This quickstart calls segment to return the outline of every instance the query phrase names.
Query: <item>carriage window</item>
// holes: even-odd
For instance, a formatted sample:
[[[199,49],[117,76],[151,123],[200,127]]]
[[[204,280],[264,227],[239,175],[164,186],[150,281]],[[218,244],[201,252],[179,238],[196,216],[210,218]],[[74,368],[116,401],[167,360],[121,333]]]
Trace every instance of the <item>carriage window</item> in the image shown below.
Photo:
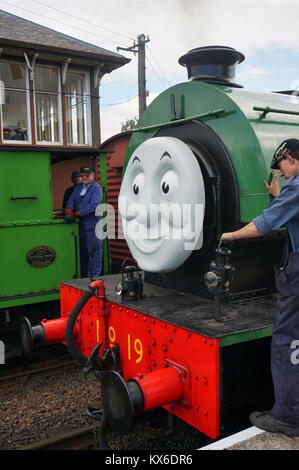
[[[86,73],[81,71],[69,70],[66,77],[66,110],[67,132],[67,138],[68,144],[87,145],[90,143],[89,115],[90,111],[88,88],[88,77]]]
[[[36,125],[36,137],[38,142],[43,143],[60,143],[61,139],[61,120],[60,91],[60,83],[59,70],[57,67],[43,66],[36,66],[34,73],[35,103]]]
[[[2,126],[2,142],[32,144],[31,129],[35,127],[36,144],[63,144],[63,123],[66,122],[66,133],[67,145],[91,145],[92,139],[90,93],[89,72],[81,69],[68,69],[66,76],[65,91],[65,108],[64,108],[61,97],[61,72],[59,66],[36,63],[34,69],[34,76],[33,91],[29,89],[29,71],[25,62],[0,59],[0,119]],[[34,112],[31,112],[30,107],[31,100],[34,101]],[[65,110],[65,122],[62,117],[63,110]]]
[[[17,144],[18,140],[22,142],[30,140],[28,125],[29,121],[29,99],[28,80],[25,63],[10,62],[1,59],[0,64],[1,96],[2,120],[2,131],[3,141],[13,141]]]

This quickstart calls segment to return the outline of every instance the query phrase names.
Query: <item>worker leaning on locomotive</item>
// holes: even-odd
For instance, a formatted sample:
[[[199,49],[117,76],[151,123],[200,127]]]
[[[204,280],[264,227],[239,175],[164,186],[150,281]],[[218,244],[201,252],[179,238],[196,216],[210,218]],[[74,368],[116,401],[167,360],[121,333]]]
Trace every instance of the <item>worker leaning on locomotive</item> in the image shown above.
[[[226,243],[243,238],[249,238],[267,235],[271,231],[286,225],[287,233],[281,264],[275,267],[275,277],[278,294],[277,313],[272,337],[271,364],[275,398],[275,404],[269,412],[252,412],[249,419],[253,425],[270,432],[285,432],[299,437],[299,364],[294,353],[294,347],[299,344],[299,206],[299,139],[288,139],[279,146],[275,153],[271,165],[271,169],[280,171],[280,176],[285,178],[286,182],[280,191],[277,174],[273,170],[273,178],[271,184],[264,182],[270,194],[275,198],[269,208],[240,230],[222,234],[221,240]]]

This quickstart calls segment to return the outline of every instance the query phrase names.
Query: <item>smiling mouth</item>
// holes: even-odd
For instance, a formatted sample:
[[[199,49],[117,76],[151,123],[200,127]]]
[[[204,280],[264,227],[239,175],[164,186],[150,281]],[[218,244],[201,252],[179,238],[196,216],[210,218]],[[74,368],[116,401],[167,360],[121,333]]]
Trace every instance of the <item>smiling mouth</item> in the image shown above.
[[[138,238],[133,240],[133,242],[139,251],[140,251],[145,254],[152,254],[158,250],[161,246],[163,242],[163,238],[149,239],[144,239]]]

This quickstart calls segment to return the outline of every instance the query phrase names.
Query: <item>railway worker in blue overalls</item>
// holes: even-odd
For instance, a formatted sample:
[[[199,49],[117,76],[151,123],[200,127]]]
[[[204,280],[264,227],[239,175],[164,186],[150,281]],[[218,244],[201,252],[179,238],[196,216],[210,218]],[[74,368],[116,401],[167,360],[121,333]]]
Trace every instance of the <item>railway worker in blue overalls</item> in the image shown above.
[[[271,411],[255,412],[251,413],[249,419],[254,426],[269,432],[281,432],[291,436],[299,436],[299,139],[288,139],[279,146],[275,153],[270,168],[280,170],[280,176],[284,177],[286,181],[280,192],[277,174],[273,170],[273,177],[270,185],[265,181],[269,193],[275,197],[269,208],[243,228],[234,232],[222,234],[221,240],[226,243],[243,238],[258,237],[286,225],[287,229],[287,235],[281,264],[275,267],[275,276],[278,295],[276,318],[272,336],[271,355],[271,367],[275,399],[275,403]]]
[[[102,240],[96,237],[95,228],[101,217],[95,215],[96,208],[102,203],[102,187],[94,180],[95,174],[93,169],[83,166],[80,170],[82,182],[77,184],[67,203],[65,214],[68,220],[72,219],[74,216],[79,217],[80,255],[81,269],[81,277],[87,277],[91,276],[96,277],[100,276],[102,268]]]

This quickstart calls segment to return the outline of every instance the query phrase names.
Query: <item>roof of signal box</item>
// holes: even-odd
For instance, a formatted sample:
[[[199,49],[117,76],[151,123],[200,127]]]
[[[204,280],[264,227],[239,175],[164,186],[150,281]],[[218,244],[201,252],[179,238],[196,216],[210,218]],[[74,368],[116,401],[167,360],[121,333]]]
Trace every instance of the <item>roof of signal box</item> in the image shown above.
[[[11,55],[23,55],[23,52],[32,53],[39,52],[39,59],[50,60],[55,56],[55,60],[63,60],[67,57],[71,58],[72,62],[90,65],[100,62],[104,62],[109,64],[109,72],[131,61],[129,59],[119,54],[64,34],[30,21],[1,10],[0,11],[0,46],[3,50],[1,53]]]

